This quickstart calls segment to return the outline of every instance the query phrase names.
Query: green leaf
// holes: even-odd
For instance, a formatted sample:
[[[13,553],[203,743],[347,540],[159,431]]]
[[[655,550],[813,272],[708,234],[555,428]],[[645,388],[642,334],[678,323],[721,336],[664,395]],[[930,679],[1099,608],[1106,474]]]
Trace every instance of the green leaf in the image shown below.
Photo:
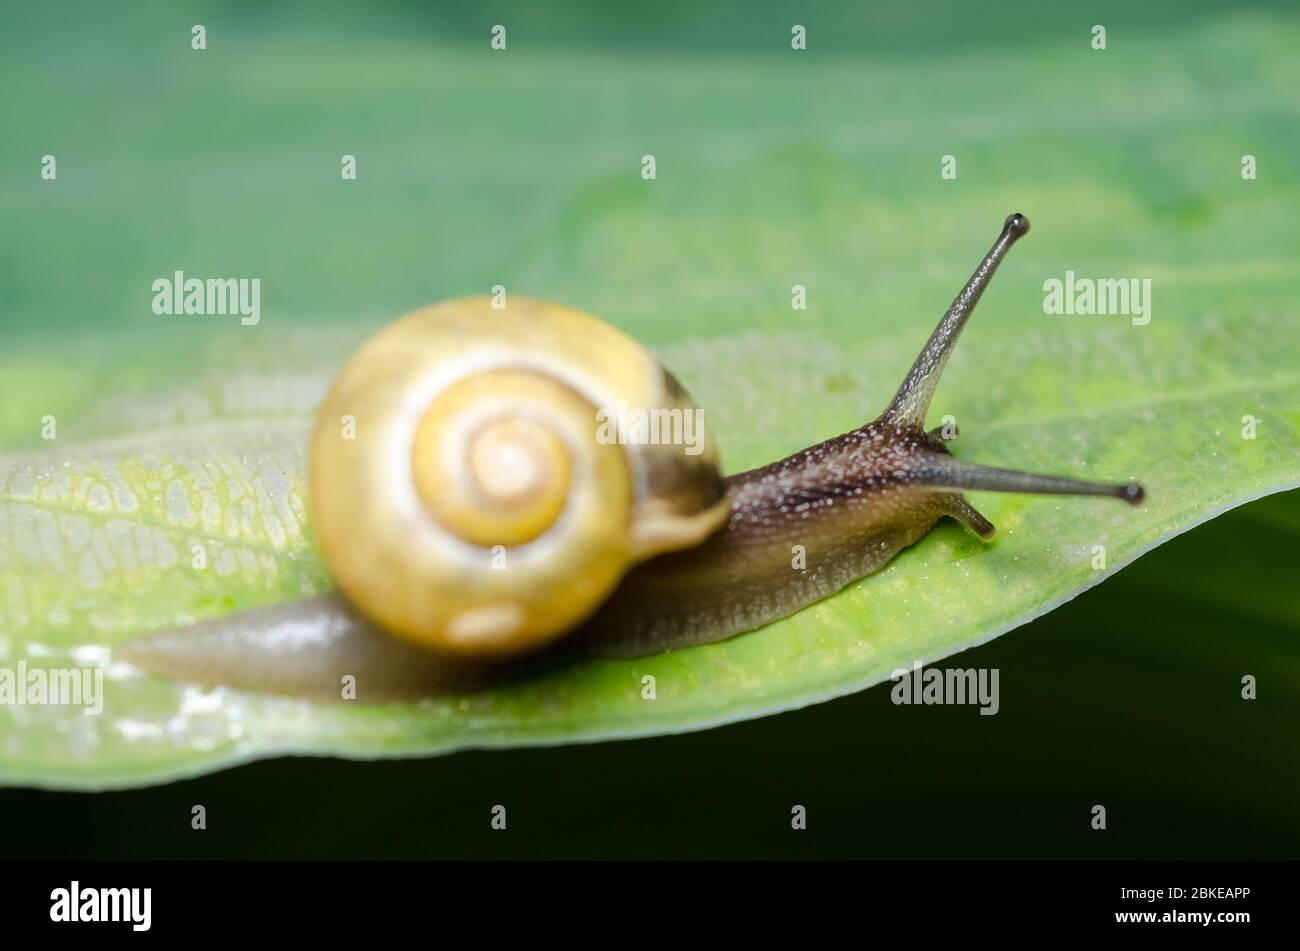
[[[806,70],[763,50],[728,56],[520,49],[487,63],[477,47],[400,45],[388,34],[329,33],[308,56],[284,39],[246,59],[220,43],[202,60],[155,63],[176,81],[151,89],[134,138],[106,134],[133,81],[128,57],[108,60],[89,90],[77,63],[14,118],[19,141],[61,135],[82,149],[62,157],[57,185],[4,165],[17,227],[0,239],[0,260],[15,262],[9,310],[20,327],[0,359],[0,667],[102,666],[106,675],[103,715],[57,706],[0,705],[0,781],[86,789],[154,782],[264,756],[311,751],[358,757],[438,753],[465,747],[560,743],[696,729],[825,700],[992,638],[1077,595],[1162,541],[1244,501],[1300,483],[1300,325],[1294,148],[1296,22],[1225,18],[1191,25],[1161,42],[1108,49],[1104,68],[1079,37],[1050,32],[1011,49],[997,41],[954,55],[833,56]],[[949,367],[931,416],[957,418],[956,455],[989,464],[1146,484],[1149,502],[1139,511],[1104,500],[970,495],[1000,531],[987,545],[947,522],[876,575],[786,620],[723,643],[641,660],[586,662],[468,697],[408,704],[316,703],[146,678],[113,662],[112,647],[155,628],[328,588],[304,510],[303,453],[314,405],[345,354],[384,320],[420,303],[499,284],[594,311],[650,343],[705,407],[730,471],[761,464],[874,417],[1010,210],[1035,222],[985,297]],[[191,274],[263,276],[263,323],[152,316],[148,284],[179,266]],[[1092,278],[1152,278],[1152,321],[1044,315],[1042,282],[1070,271]],[[247,154],[186,110],[196,94],[229,111]],[[68,261],[102,268],[85,318],[66,294]],[[14,85],[35,62],[17,45],[0,58],[0,77]],[[355,143],[334,147],[335,107],[360,119]],[[341,151],[359,153],[358,182],[336,180]],[[117,233],[127,220],[165,223],[124,244]],[[73,343],[55,345],[42,315],[77,312],[58,326]],[[659,179],[640,180],[640,154],[657,154]],[[1259,156],[1259,180],[1240,179],[1243,153]],[[808,287],[809,310],[790,310],[791,285]],[[957,181],[939,179],[941,155],[958,156]],[[455,84],[461,100],[427,99],[427,89]],[[568,107],[579,94],[595,95],[606,109]],[[57,418],[57,440],[41,440],[42,417]],[[204,545],[208,568],[191,568],[193,545]],[[641,699],[644,676],[656,678],[656,700]]]

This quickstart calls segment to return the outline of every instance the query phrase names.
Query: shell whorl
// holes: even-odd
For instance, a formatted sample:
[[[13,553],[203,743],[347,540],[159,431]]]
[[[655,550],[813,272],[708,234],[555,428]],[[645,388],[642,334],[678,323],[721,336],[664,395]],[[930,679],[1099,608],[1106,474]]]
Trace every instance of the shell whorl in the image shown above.
[[[323,402],[312,441],[309,477],[313,523],[326,563],[348,599],[391,632],[432,649],[473,656],[507,656],[537,649],[589,616],[635,562],[663,551],[695,545],[725,520],[728,505],[711,438],[695,456],[680,447],[597,438],[602,409],[618,406],[689,407],[685,393],[643,348],[617,330],[585,313],[543,302],[512,297],[508,309],[494,310],[488,298],[466,298],[415,311],[376,334],[346,365]]]

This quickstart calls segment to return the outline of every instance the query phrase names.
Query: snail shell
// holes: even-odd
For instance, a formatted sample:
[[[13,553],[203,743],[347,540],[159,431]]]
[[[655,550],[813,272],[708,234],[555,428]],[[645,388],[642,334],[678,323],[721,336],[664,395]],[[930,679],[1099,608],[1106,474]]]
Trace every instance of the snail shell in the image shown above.
[[[436,651],[479,657],[503,657],[535,650],[590,616],[632,565],[657,554],[696,545],[720,526],[729,509],[714,442],[708,432],[694,455],[677,445],[631,443],[619,427],[619,406],[673,411],[694,410],[686,393],[643,347],[616,329],[582,311],[513,296],[507,309],[494,309],[488,297],[456,299],[410,313],[371,338],[345,365],[320,408],[309,459],[310,508],[323,558],[339,586],[358,609],[394,634]]]

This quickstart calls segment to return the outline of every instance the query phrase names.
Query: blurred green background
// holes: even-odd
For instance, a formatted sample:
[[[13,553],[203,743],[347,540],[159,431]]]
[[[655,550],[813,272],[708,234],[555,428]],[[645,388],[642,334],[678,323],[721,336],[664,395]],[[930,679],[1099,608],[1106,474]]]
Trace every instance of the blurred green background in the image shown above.
[[[501,284],[597,313],[653,346],[692,333],[790,330],[792,319],[832,342],[860,343],[860,314],[887,315],[914,353],[917,320],[932,321],[1005,213],[1021,209],[1037,224],[998,292],[1039,296],[1042,278],[1085,263],[1099,274],[1152,276],[1165,315],[1294,305],[1300,188],[1300,24],[1293,4],[1095,3],[1077,11],[1044,4],[882,3],[140,3],[6,5],[0,43],[6,133],[0,141],[5,227],[0,234],[0,313],[10,354],[33,350],[31,378],[8,382],[28,397],[41,388],[62,417],[141,376],[161,387],[160,366],[184,381],[192,354],[218,339],[256,353],[259,335],[234,335],[227,321],[155,319],[150,282],[179,268],[192,275],[261,277],[264,326],[378,323],[419,305]],[[0,447],[33,436],[0,399]],[[1238,165],[1245,151],[1259,158],[1259,180],[1243,184]],[[1078,334],[1106,338],[1119,328],[1106,321],[1073,325]],[[38,177],[41,154],[58,157],[57,188]],[[809,287],[808,311],[791,314],[791,284]],[[650,188],[638,173],[643,154],[656,155],[658,178]],[[790,50],[791,23],[807,26],[809,50]],[[489,49],[489,28],[507,25],[508,50]],[[958,157],[957,180],[939,180],[940,156]],[[342,155],[358,157],[357,181],[340,180]],[[1108,49],[1090,49],[1092,25],[1107,26]],[[192,24],[207,27],[207,50],[190,49]],[[91,380],[80,367],[108,350]]]
[[[1070,11],[1041,4],[693,3],[278,4],[164,3],[7,5],[0,34],[4,135],[0,142],[0,324],[9,372],[0,383],[0,448],[34,440],[28,420],[7,415],[5,393],[35,394],[73,425],[101,391],[170,386],[187,378],[193,353],[221,345],[256,361],[267,338],[220,321],[162,320],[149,313],[151,280],[173,272],[261,277],[266,329],[354,327],[428,302],[501,284],[596,312],[653,345],[690,336],[805,329],[833,343],[857,340],[856,314],[896,314],[900,342],[929,326],[1005,213],[1023,209],[1039,226],[1022,267],[999,278],[1009,299],[1083,258],[1099,273],[1161,276],[1162,313],[1295,311],[1300,183],[1300,19],[1293,4],[1101,3]],[[693,735],[600,745],[367,764],[281,759],[163,788],[91,796],[0,790],[1,855],[764,856],[1295,856],[1300,657],[1294,591],[1300,503],[1294,494],[1251,504],[1166,545],[1066,607],[946,664],[1002,668],[1002,713],[989,719],[968,708],[896,708],[884,688],[797,712]],[[498,801],[511,807],[508,837],[487,832],[487,809]],[[1258,154],[1261,177],[1242,193],[1239,157]],[[1109,806],[1110,831],[1093,834],[1086,821],[1093,802]],[[810,287],[809,311],[791,318],[789,286]],[[37,176],[43,153],[58,156],[57,189]],[[809,831],[789,832],[789,806],[809,806]],[[208,805],[209,832],[189,832],[191,804]],[[650,189],[639,177],[641,155],[655,154],[659,177]],[[790,24],[807,25],[809,52],[789,50]],[[1243,673],[1260,677],[1260,700],[1238,698]],[[508,52],[488,49],[493,23],[508,26]],[[958,180],[939,180],[940,155],[958,155]],[[357,155],[358,181],[340,181],[341,155]],[[1092,24],[1107,26],[1108,50],[1089,49]],[[207,51],[189,49],[193,23],[206,25]]]

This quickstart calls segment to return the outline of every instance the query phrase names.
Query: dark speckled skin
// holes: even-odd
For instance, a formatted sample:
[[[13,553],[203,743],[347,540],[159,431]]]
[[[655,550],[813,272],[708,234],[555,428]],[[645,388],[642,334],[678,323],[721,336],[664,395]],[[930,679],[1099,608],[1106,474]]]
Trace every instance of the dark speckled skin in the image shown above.
[[[879,569],[901,550],[925,535],[939,518],[963,512],[957,495],[914,484],[922,453],[947,453],[942,444],[924,434],[878,421],[769,465],[730,477],[726,482],[732,501],[731,515],[725,527],[697,548],[658,557],[634,569],[582,631],[591,652],[612,656],[636,656],[725,638],[784,617]],[[796,546],[803,546],[803,569],[796,567]]]

